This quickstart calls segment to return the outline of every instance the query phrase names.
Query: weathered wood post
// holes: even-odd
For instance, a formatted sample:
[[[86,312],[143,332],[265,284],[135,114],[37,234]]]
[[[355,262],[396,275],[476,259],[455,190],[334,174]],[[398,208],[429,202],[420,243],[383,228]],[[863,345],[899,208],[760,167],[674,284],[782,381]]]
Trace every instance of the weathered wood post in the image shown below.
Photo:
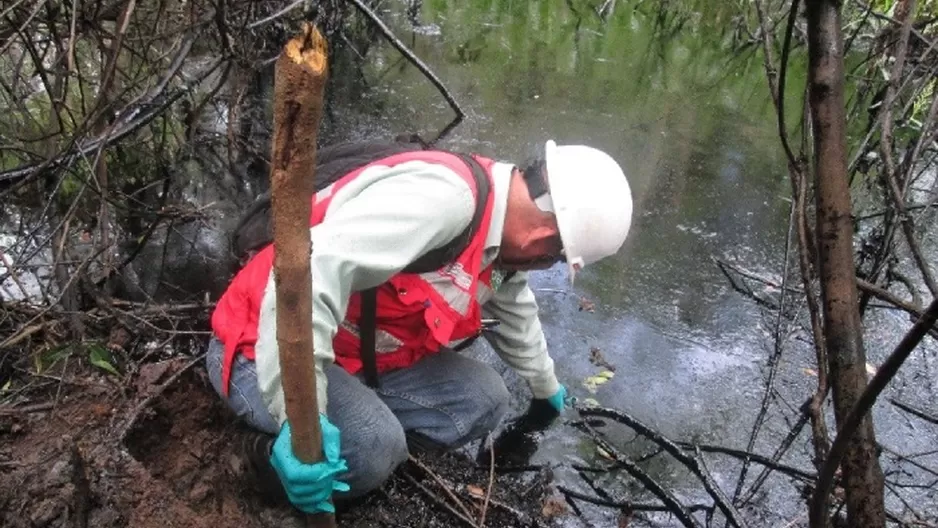
[[[311,246],[309,223],[314,183],[317,135],[321,119],[326,75],[327,52],[325,39],[312,24],[306,22],[300,35],[287,42],[275,67],[274,117],[270,176],[275,257],[274,262],[275,285],[277,294],[276,311],[277,338],[286,411],[292,430],[292,449],[301,462],[312,463],[322,459],[322,449],[316,387],[312,325],[312,285],[310,263]],[[323,513],[309,516],[310,525],[318,527],[335,527],[334,515]]]

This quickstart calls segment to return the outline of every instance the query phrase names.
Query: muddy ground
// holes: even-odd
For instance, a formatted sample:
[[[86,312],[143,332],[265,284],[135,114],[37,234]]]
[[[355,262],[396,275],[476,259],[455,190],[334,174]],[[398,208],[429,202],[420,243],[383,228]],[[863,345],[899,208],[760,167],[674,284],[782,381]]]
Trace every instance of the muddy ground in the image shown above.
[[[213,392],[198,359],[176,358],[143,365],[136,373],[114,376],[74,360],[68,369],[45,376],[65,382],[49,383],[43,395],[32,394],[29,402],[0,408],[0,526],[15,528],[107,527],[235,527],[248,528],[304,526],[302,518],[289,505],[259,493],[238,446],[248,430],[234,420]],[[443,456],[420,458],[426,470],[408,461],[384,487],[352,505],[343,505],[337,515],[340,527],[391,526],[468,526],[437,500],[452,508],[455,501],[430,472],[442,477],[477,523],[489,481],[489,468],[457,453]],[[559,511],[551,497],[548,474],[532,471],[496,474],[485,526],[547,526]]]

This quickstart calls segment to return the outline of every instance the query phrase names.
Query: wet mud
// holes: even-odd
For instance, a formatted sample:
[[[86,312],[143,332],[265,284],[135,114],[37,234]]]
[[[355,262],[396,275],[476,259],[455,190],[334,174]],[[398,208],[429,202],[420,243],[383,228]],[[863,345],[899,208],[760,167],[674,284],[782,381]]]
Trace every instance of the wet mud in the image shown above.
[[[123,383],[94,372],[58,392],[49,394],[49,400],[0,412],[0,526],[15,528],[114,527],[168,528],[181,527],[305,527],[303,517],[286,502],[261,492],[239,447],[250,431],[234,420],[213,392],[199,363],[187,369],[188,360],[176,359],[143,366],[133,383]],[[457,526],[469,524],[450,511],[452,507],[476,522],[486,509],[486,526],[547,526],[558,513],[548,508],[550,474],[535,471],[495,475],[487,508],[484,504],[490,476],[488,465],[479,464],[461,452],[442,455],[418,455],[419,465],[408,461],[382,488],[353,503],[339,505],[338,522],[343,527],[390,526]],[[465,509],[454,508],[456,496]],[[444,491],[438,478],[450,489]]]

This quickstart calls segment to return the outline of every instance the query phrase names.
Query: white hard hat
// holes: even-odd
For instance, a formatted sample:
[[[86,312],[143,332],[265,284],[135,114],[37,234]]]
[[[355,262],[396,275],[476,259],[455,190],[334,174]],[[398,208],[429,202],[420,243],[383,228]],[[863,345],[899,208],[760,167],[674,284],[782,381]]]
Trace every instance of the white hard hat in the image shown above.
[[[622,247],[630,228],[632,213],[632,194],[624,172],[616,161],[606,153],[592,147],[577,145],[558,145],[552,139],[545,144],[545,158],[550,200],[557,222],[572,282],[577,271],[587,265],[614,254]]]

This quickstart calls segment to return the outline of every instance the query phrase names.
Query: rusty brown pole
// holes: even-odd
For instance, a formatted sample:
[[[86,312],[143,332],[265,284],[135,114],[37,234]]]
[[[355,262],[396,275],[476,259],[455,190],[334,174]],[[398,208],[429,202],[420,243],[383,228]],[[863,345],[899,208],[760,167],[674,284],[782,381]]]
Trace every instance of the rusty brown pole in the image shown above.
[[[312,325],[311,269],[310,264],[311,245],[309,223],[313,194],[317,136],[322,114],[327,58],[326,41],[312,24],[306,23],[300,35],[287,42],[275,66],[274,118],[270,176],[275,257],[274,270],[276,293],[276,328],[286,411],[292,430],[292,447],[297,458],[306,463],[315,463],[323,459],[316,387]],[[335,527],[333,514],[320,513],[309,516],[309,525],[317,527]]]

